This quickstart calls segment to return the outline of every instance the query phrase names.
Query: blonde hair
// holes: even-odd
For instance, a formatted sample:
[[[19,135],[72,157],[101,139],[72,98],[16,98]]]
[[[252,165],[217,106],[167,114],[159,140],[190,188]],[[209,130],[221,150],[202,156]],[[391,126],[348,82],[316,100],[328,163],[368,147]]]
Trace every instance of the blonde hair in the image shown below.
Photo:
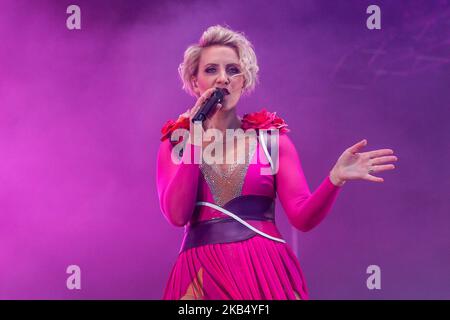
[[[243,94],[248,94],[253,91],[256,85],[259,81],[258,76],[259,69],[256,56],[252,45],[243,33],[234,31],[227,27],[219,25],[209,27],[204,33],[199,40],[198,44],[194,44],[185,49],[183,62],[179,65],[178,70],[180,76],[183,84],[182,88],[189,94],[195,96],[192,84],[192,76],[197,75],[202,49],[210,46],[217,45],[227,46],[233,48],[237,53],[245,81],[244,80]]]

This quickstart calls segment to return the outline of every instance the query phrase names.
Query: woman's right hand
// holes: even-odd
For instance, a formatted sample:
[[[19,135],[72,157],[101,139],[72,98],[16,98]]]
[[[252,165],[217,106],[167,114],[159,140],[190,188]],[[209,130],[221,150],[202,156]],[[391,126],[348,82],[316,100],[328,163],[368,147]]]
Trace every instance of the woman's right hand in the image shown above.
[[[193,138],[194,136],[194,124],[192,121],[193,118],[206,101],[213,93],[216,89],[217,88],[213,87],[204,92],[198,99],[195,104],[192,108],[187,110],[185,114],[185,115],[189,117],[190,129],[190,136],[191,138],[189,143],[194,144]],[[199,126],[202,130],[202,135],[204,135],[206,130],[208,129],[210,124],[210,120],[218,109],[222,106],[221,104],[217,104],[216,109],[210,112],[204,121],[203,121],[201,126]]]

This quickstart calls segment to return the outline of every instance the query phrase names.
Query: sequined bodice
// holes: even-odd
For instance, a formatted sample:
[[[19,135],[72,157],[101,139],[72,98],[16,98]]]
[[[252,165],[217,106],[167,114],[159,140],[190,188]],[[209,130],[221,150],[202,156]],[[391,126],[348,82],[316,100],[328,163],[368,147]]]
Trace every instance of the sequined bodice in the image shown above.
[[[226,151],[223,155],[223,159],[227,159],[227,164],[215,163],[208,164],[204,161],[200,164],[200,168],[213,196],[214,200],[217,205],[221,206],[228,202],[228,201],[241,195],[243,185],[248,168],[256,149],[257,143],[255,139],[246,139],[239,143],[235,143],[234,149]],[[238,161],[238,155],[241,155],[241,159]],[[232,156],[234,151],[234,158]]]

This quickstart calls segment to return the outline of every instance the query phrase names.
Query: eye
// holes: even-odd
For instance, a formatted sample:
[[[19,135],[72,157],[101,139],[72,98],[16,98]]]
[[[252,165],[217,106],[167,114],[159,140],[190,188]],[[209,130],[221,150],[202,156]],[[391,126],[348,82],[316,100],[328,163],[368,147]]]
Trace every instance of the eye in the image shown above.
[[[230,68],[229,67],[229,71],[232,73],[236,74],[240,72],[240,70],[238,68],[234,67]]]
[[[215,70],[215,68],[213,67],[209,67],[211,68],[207,68],[205,71],[208,73],[214,72]]]

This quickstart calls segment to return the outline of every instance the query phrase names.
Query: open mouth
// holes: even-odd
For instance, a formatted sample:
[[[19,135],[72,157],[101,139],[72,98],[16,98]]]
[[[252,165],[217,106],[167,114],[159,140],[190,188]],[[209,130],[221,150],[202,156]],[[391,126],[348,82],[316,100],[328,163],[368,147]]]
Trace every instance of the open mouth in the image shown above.
[[[227,90],[229,89],[223,88],[222,87],[222,91],[225,95],[229,95],[231,93]]]

